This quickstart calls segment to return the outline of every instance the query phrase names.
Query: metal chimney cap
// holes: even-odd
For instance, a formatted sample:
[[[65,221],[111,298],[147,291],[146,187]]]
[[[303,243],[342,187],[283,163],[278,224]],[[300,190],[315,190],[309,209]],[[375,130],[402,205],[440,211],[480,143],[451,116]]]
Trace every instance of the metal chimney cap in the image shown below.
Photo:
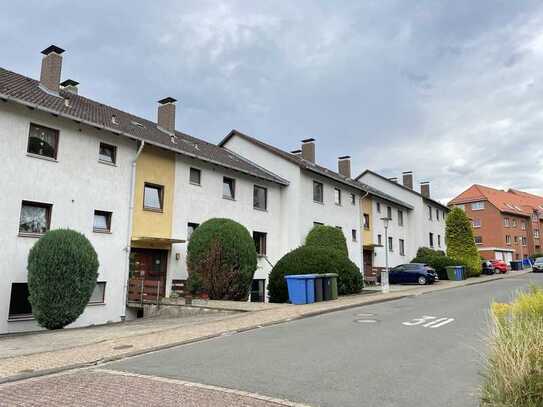
[[[171,97],[166,97],[166,98],[159,100],[158,103],[161,104],[173,103],[177,102],[177,100]]]
[[[76,81],[71,79],[68,79],[60,83],[60,86],[64,87],[71,86],[78,86],[79,84],[80,83]]]
[[[48,55],[53,52],[59,54],[61,54],[66,51],[65,50],[55,45],[51,45],[44,50],[40,52],[45,55]]]

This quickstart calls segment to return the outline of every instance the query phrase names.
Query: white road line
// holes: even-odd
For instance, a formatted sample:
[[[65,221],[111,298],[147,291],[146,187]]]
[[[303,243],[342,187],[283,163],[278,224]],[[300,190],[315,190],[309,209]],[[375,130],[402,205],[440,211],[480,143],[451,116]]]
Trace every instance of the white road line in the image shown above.
[[[456,319],[453,318],[449,318],[444,321],[435,325],[430,326],[430,328],[437,328],[452,322]]]
[[[432,325],[437,323],[438,324],[443,321],[447,319],[447,317],[443,317],[445,318],[439,318],[427,323],[421,326],[425,327],[429,327],[432,326]]]

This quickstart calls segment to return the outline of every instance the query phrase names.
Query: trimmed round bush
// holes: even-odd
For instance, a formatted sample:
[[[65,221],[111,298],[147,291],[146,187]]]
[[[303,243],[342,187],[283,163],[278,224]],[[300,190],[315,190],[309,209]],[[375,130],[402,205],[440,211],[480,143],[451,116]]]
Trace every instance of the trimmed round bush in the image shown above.
[[[201,291],[206,292],[210,299],[221,300],[235,300],[244,301],[248,299],[249,291],[257,264],[257,256],[254,242],[247,229],[240,224],[230,219],[214,218],[203,223],[194,231],[188,244],[187,263],[189,275],[188,283],[194,293]]]
[[[335,227],[322,225],[316,225],[307,235],[305,244],[306,246],[321,247],[338,250],[339,251],[346,256],[348,256],[348,250],[345,237],[341,229]]]
[[[75,321],[83,312],[89,301],[97,281],[99,264],[97,254],[88,239],[81,233],[66,229],[59,229],[48,232],[37,241],[30,251],[28,259],[28,278],[29,298],[32,308],[33,315],[40,325],[48,329],[59,329]]]
[[[288,253],[280,259],[270,273],[268,286],[270,302],[283,303],[288,301],[288,290],[285,278],[286,275],[303,274],[313,274],[338,273],[338,293],[342,295],[358,293],[363,289],[363,279],[359,269],[356,265],[340,252],[336,250],[327,248],[307,246],[302,246]]]

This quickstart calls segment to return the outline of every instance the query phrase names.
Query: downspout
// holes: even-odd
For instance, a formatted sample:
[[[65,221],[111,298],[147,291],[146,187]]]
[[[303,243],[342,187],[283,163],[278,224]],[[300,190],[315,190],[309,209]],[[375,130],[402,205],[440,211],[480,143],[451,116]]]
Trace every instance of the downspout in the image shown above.
[[[125,321],[126,315],[126,308],[128,300],[128,283],[130,262],[131,242],[133,223],[133,216],[135,201],[136,168],[138,159],[145,145],[145,141],[142,140],[141,143],[131,164],[131,179],[130,192],[129,215],[127,230],[127,240],[124,269],[124,277],[123,294],[121,298],[126,299],[122,306],[121,319]]]
[[[362,214],[362,216],[359,216],[360,226],[360,240],[361,262],[361,269],[363,280],[365,275],[364,270],[364,228],[363,221],[364,223],[363,208],[363,201],[369,194],[369,192],[366,192],[360,199],[360,210],[359,215]],[[373,263],[373,258],[372,261]]]

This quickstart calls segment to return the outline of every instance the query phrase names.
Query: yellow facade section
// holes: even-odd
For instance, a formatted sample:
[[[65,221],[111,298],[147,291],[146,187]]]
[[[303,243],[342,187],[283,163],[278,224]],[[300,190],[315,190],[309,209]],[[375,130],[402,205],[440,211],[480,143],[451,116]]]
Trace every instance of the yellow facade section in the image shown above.
[[[372,196],[366,196],[361,202],[361,206],[362,218],[364,221],[364,214],[367,214],[369,217],[369,228],[363,228],[362,233],[362,242],[364,246],[373,244],[373,239],[372,228],[373,224],[372,211]]]
[[[132,232],[133,246],[150,246],[145,244],[145,240],[171,239],[172,229],[173,203],[175,180],[175,153],[163,150],[152,146],[146,145],[138,158],[136,165],[136,177],[134,197],[133,227]],[[162,211],[144,209],[144,187],[146,183],[163,187],[162,204]]]

